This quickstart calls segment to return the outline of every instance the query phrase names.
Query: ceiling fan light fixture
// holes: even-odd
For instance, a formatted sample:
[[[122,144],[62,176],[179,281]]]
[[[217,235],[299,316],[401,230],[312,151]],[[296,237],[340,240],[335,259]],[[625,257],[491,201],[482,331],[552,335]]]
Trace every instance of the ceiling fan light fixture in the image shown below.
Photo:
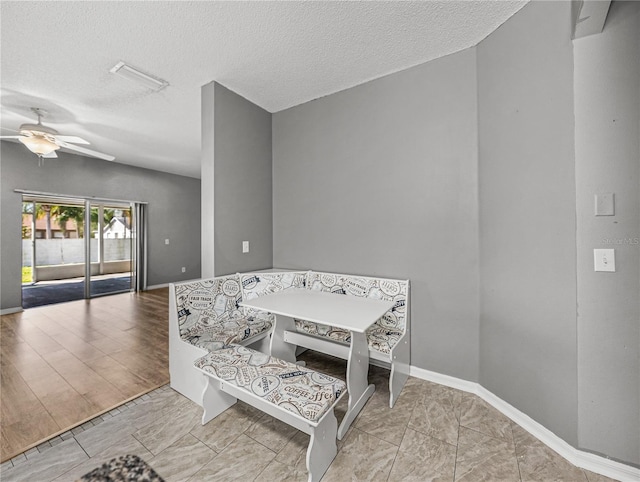
[[[110,69],[110,73],[115,74],[144,86],[154,91],[159,91],[170,85],[167,81],[141,71],[122,61],[119,61],[115,66]]]
[[[22,124],[20,127],[20,133],[25,136],[33,135],[31,134],[36,132],[36,135],[40,135],[44,136],[48,134],[49,135],[54,136],[58,134],[58,131],[52,128],[45,126],[40,123],[36,124]]]
[[[36,135],[34,136],[27,136],[19,137],[19,141],[25,145],[30,151],[40,156],[48,155],[49,154],[60,148],[60,146],[43,136]]]
[[[56,150],[62,148],[73,153],[101,159],[108,161],[116,160],[114,156],[83,147],[76,144],[91,144],[87,141],[77,136],[58,135],[58,131],[47,126],[42,125],[41,119],[46,112],[38,108],[32,108],[32,110],[38,117],[38,124],[24,124],[20,126],[20,135],[8,136],[0,136],[0,139],[11,139],[18,140],[39,158],[39,165],[42,165],[43,158],[57,158]]]

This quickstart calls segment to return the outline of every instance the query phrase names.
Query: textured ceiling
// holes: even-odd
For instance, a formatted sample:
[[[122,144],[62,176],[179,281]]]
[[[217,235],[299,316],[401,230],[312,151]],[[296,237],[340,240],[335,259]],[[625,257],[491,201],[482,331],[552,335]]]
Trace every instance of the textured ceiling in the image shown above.
[[[16,129],[21,123],[35,121],[28,108],[40,107],[50,111],[44,122],[63,134],[80,136],[92,142],[90,148],[115,155],[118,162],[200,178],[200,87],[213,79],[270,112],[276,112],[475,45],[526,4],[522,1],[310,2],[126,1],[1,1],[1,43],[2,128]],[[120,59],[170,82],[169,86],[157,94],[108,72]]]

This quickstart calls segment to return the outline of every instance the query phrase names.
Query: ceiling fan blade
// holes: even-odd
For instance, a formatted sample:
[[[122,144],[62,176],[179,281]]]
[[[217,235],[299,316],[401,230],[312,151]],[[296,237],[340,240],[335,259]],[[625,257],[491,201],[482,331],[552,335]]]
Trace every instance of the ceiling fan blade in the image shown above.
[[[91,143],[80,137],[74,136],[72,136],[56,135],[56,139],[57,139],[63,142],[67,142],[77,144],[81,144],[88,145]]]
[[[56,158],[58,157],[55,151],[50,152],[52,153],[42,155],[41,157],[44,158]]]
[[[115,157],[107,154],[102,153],[82,147],[67,143],[62,141],[58,138],[56,143],[61,147],[81,153],[93,157],[109,161],[115,160]]]
[[[18,139],[24,136],[0,136],[0,139]]]
[[[4,130],[12,132],[20,133],[20,131],[18,130],[13,129],[5,127],[1,127],[2,130]]]

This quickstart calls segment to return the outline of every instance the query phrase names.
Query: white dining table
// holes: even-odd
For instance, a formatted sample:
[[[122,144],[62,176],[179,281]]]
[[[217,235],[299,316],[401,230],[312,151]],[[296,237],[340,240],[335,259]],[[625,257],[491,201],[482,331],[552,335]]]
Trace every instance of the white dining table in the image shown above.
[[[366,402],[375,393],[375,385],[368,383],[369,353],[366,330],[389,310],[393,305],[392,301],[357,297],[301,288],[292,288],[241,302],[241,306],[272,313],[276,316],[270,344],[270,355],[296,364],[296,345],[286,343],[286,333],[296,331],[294,319],[305,320],[350,331],[351,339],[347,364],[346,382],[349,396],[347,410],[338,430],[338,438],[342,439],[353,421]]]

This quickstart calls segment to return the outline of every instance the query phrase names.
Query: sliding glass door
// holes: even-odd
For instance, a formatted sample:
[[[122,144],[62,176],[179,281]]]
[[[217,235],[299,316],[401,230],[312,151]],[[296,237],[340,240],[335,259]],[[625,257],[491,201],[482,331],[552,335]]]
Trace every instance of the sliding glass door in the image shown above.
[[[84,247],[85,243],[83,226],[84,214],[84,204],[80,200],[63,198],[29,197],[24,196],[22,208],[22,284],[23,304],[25,308],[60,302],[76,300],[84,298],[85,288],[85,254]]]
[[[89,280],[88,297],[93,297],[122,292],[130,291],[135,287],[134,278],[134,258],[135,252],[133,231],[133,209],[131,204],[123,203],[89,202],[90,219],[89,224],[91,234],[88,246],[88,256],[91,261],[87,269],[87,276]]]
[[[33,193],[23,194],[22,217],[22,239],[23,249],[22,280],[23,308],[144,289],[146,244],[144,233],[146,204],[121,201],[86,199]]]

